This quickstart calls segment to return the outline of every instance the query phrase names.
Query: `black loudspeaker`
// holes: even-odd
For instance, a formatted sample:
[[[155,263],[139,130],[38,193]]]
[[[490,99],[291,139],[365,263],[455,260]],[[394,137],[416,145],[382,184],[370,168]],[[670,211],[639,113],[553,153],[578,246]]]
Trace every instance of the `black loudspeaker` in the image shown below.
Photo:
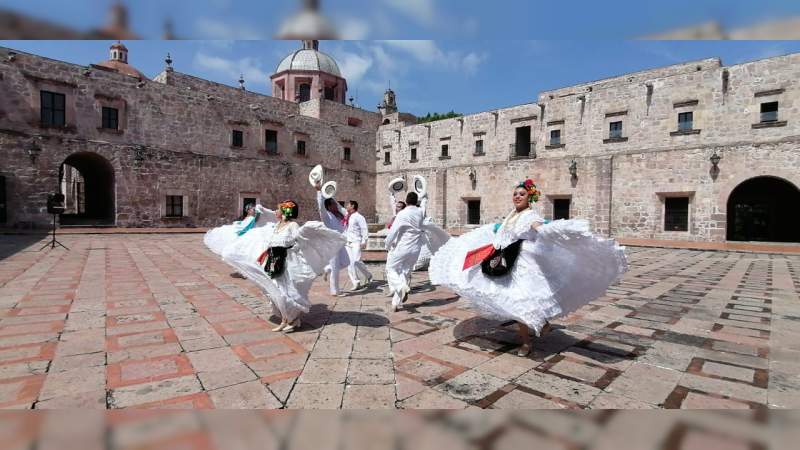
[[[65,196],[60,193],[51,193],[47,195],[47,213],[57,215],[64,213],[65,209]]]
[[[52,236],[51,241],[43,246],[40,251],[49,246],[54,249],[57,244],[66,250],[70,250],[56,239],[56,222],[57,216],[65,211],[65,196],[61,193],[49,193],[47,196],[47,212],[53,215]]]

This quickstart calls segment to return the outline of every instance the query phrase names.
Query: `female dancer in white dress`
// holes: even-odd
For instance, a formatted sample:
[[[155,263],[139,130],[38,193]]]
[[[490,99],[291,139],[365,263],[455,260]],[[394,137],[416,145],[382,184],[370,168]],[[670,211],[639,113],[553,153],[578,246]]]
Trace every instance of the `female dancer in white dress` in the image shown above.
[[[299,211],[297,204],[290,200],[278,204],[277,213],[257,205],[257,210],[264,216],[269,218],[270,223],[225,249],[223,259],[238,269],[246,277],[257,284],[272,302],[274,312],[280,315],[282,321],[273,331],[292,332],[301,325],[300,316],[308,312],[311,304],[308,298],[308,293],[315,278],[323,273],[325,266],[330,260],[344,245],[346,241],[341,234],[327,228],[321,221],[310,221],[301,226],[294,221]]]
[[[530,205],[538,200],[539,192],[531,179],[518,184],[512,193],[514,208],[500,225],[490,224],[448,241],[432,258],[429,269],[431,283],[448,287],[464,298],[468,299],[481,315],[496,319],[518,321],[522,345],[517,354],[525,357],[531,350],[529,327],[539,336],[549,328],[548,320],[570,313],[598,297],[628,269],[623,247],[618,246],[614,240],[597,237],[590,232],[588,222],[584,220],[558,220],[544,225],[544,221]]]
[[[264,225],[267,221],[259,219],[261,215],[256,209],[256,204],[250,203],[245,206],[245,212],[241,220],[209,230],[204,236],[204,244],[214,253],[221,256],[224,248],[233,243],[240,237],[253,228]]]

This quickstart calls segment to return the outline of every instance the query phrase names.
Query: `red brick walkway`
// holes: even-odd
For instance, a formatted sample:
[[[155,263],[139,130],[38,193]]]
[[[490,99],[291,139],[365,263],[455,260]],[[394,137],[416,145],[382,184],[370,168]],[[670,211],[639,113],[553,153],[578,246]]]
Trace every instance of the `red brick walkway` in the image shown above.
[[[38,251],[43,242],[23,236],[0,236],[0,408],[44,409],[63,408],[423,408],[594,409],[617,408],[795,408],[800,407],[800,256],[696,250],[629,247],[630,271],[604,295],[573,314],[554,322],[554,331],[536,341],[536,352],[529,358],[518,358],[515,326],[479,318],[452,292],[429,285],[426,272],[414,273],[412,295],[402,312],[388,312],[381,264],[369,264],[376,277],[369,289],[343,297],[330,297],[322,279],[311,288],[312,309],[298,333],[274,333],[269,303],[251,282],[231,276],[231,269],[204,248],[200,234],[63,235],[70,252],[59,248]]]

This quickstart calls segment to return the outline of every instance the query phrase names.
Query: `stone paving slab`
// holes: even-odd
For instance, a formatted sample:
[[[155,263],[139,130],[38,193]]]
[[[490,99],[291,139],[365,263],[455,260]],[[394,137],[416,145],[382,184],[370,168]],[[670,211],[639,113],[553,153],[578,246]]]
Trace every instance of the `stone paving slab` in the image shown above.
[[[0,409],[112,408],[403,409],[431,408],[560,409],[744,408],[758,411],[769,408],[797,408],[800,396],[800,255],[628,247],[630,271],[604,295],[573,314],[555,321],[552,332],[536,340],[530,357],[515,356],[518,343],[514,324],[481,319],[454,293],[429,285],[425,271],[412,274],[413,291],[404,311],[390,312],[381,264],[369,264],[376,280],[367,289],[338,298],[327,295],[327,284],[320,278],[311,289],[312,308],[299,331],[288,334],[270,331],[275,322],[267,299],[251,282],[231,275],[233,271],[205,248],[200,234],[66,234],[62,240],[72,250],[44,249],[25,236],[0,236],[0,248],[18,248],[0,259]]]

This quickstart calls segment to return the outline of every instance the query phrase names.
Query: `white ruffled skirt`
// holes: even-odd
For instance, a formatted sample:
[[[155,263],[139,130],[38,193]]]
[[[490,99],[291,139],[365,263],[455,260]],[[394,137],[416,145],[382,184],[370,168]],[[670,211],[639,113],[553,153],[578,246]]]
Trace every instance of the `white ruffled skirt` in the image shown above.
[[[204,236],[204,243],[211,251],[219,256],[221,256],[224,249],[236,241],[240,236],[236,233],[239,229],[238,225],[229,224],[209,230]]]
[[[430,279],[433,284],[446,286],[470,302],[481,315],[498,320],[513,320],[526,324],[538,334],[546,321],[568,314],[604,294],[607,288],[627,270],[627,261],[624,251],[614,240],[597,237],[590,232],[588,222],[584,220],[558,220],[539,227],[536,240],[523,240],[519,255],[510,273],[500,277],[489,277],[483,274],[480,264],[462,271],[467,252],[492,243],[494,236],[494,225],[487,225],[448,241],[431,259],[429,270]]]
[[[342,247],[344,240],[340,233],[327,229],[321,222],[309,222],[301,227],[304,239],[297,242],[292,248],[288,249],[284,272],[276,278],[269,278],[257,261],[258,257],[266,250],[275,228],[275,224],[271,223],[261,227],[251,229],[234,244],[226,248],[223,254],[223,260],[234,267],[243,275],[258,286],[270,300],[273,306],[273,311],[280,313],[281,317],[291,322],[304,313],[308,313],[311,305],[308,295],[315,278],[323,272],[325,266]]]

